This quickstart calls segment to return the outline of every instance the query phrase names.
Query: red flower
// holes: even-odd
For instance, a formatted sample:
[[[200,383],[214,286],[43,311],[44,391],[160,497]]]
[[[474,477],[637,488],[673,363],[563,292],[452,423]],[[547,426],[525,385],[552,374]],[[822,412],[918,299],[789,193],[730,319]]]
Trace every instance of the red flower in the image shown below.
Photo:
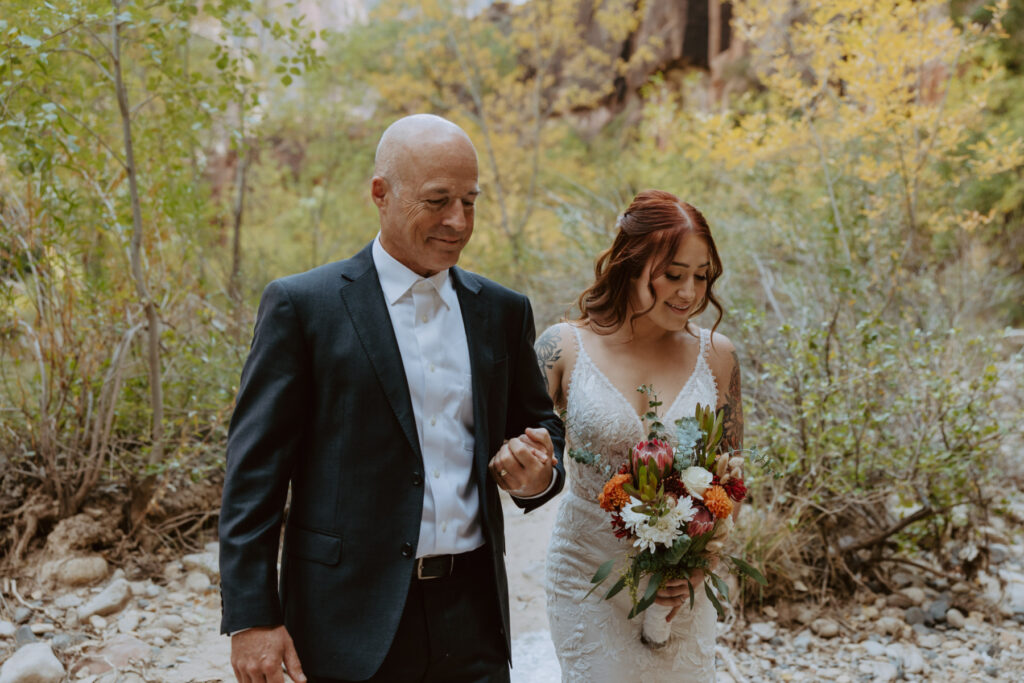
[[[687,534],[692,538],[696,537],[709,532],[714,528],[715,520],[714,515],[701,503],[694,501],[694,506],[696,513],[693,519],[688,523]]]
[[[734,477],[726,483],[722,485],[729,497],[733,500],[737,502],[743,501],[747,494],[747,489],[743,483],[742,479]]]
[[[655,468],[662,477],[667,476],[672,470],[674,457],[672,447],[667,443],[657,439],[640,442],[633,447],[631,459],[634,473],[638,471],[640,466],[646,464],[648,468]]]
[[[626,529],[624,521],[619,513],[616,512],[611,515],[611,524],[614,530],[614,533],[617,538],[627,538],[630,536],[630,532]]]

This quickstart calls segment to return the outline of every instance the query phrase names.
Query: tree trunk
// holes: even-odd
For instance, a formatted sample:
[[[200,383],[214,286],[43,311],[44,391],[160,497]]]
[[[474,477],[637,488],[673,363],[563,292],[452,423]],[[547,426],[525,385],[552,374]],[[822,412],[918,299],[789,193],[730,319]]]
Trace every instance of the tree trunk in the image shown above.
[[[160,349],[160,323],[156,305],[149,293],[142,265],[141,252],[143,226],[138,186],[138,175],[134,157],[131,117],[127,91],[124,83],[121,56],[121,36],[119,16],[122,4],[120,0],[114,0],[115,15],[111,24],[113,64],[116,91],[124,139],[126,171],[128,176],[133,225],[130,246],[130,256],[131,270],[137,294],[144,307],[147,323],[148,349],[148,369],[152,415],[151,430],[151,450],[148,460],[149,464],[159,464],[163,459],[163,406]]]

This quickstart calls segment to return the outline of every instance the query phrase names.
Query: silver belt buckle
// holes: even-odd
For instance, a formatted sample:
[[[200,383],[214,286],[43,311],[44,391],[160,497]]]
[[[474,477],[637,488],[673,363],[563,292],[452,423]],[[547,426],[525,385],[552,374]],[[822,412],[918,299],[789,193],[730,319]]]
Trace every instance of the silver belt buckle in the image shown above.
[[[439,578],[442,576],[423,576],[423,566],[424,560],[430,558],[417,558],[416,567],[417,578],[420,580],[429,580]],[[448,555],[449,563],[449,569],[446,575],[451,575],[454,567],[454,555]]]

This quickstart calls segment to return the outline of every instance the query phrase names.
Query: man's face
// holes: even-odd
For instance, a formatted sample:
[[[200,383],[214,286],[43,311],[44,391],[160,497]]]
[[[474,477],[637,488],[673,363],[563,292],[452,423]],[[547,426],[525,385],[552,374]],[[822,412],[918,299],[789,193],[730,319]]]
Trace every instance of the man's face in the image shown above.
[[[380,211],[381,227],[381,244],[393,257],[421,276],[429,276],[455,265],[473,230],[474,206],[479,191],[476,154],[469,142],[457,137],[442,142],[421,144],[410,150],[397,164],[398,183],[379,177],[373,178],[372,195]]]

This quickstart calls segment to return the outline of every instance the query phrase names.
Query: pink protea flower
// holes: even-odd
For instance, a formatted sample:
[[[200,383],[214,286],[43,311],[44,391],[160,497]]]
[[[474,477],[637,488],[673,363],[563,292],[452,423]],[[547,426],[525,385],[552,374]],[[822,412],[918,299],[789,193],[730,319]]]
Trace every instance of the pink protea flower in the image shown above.
[[[638,471],[640,466],[646,464],[649,469],[655,469],[661,478],[672,472],[674,457],[672,447],[664,441],[654,439],[647,441],[642,441],[635,445],[632,451],[631,458],[634,473]]]
[[[687,533],[691,538],[695,538],[701,535],[709,532],[714,528],[715,518],[713,514],[702,504],[695,501],[694,506],[696,512],[693,518],[687,525]]]

